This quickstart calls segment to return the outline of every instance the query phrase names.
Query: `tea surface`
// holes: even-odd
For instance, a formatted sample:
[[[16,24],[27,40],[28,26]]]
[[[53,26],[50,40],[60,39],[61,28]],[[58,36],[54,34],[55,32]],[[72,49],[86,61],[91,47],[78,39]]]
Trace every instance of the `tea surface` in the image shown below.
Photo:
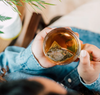
[[[78,45],[76,39],[71,35],[67,33],[63,32],[57,32],[53,34],[51,35],[53,36],[49,35],[48,34],[48,38],[45,44],[45,48],[46,56],[47,56],[52,60],[56,62],[66,61],[67,60],[71,60],[72,57],[73,59],[73,54],[74,56],[77,51],[78,47]]]

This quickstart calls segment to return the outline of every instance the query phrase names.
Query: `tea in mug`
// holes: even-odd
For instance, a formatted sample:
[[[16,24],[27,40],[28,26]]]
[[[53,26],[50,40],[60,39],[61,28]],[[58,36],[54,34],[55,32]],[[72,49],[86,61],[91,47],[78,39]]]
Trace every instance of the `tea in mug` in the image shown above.
[[[43,46],[43,50],[45,55],[49,60],[58,65],[67,64],[71,63],[73,61],[78,57],[80,50],[81,46],[80,48],[80,43],[78,38],[73,31],[65,28],[57,28],[53,30],[49,33],[47,35],[44,40]]]

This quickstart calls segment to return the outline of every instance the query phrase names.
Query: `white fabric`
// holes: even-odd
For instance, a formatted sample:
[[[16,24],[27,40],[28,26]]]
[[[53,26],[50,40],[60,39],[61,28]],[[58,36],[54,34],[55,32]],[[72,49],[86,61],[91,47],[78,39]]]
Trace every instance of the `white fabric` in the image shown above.
[[[79,28],[88,30],[98,33],[100,33],[100,0],[95,0],[94,2],[94,0],[90,2],[83,5],[79,7],[75,10],[70,13],[69,14],[62,17],[54,23],[50,26],[69,26]]]

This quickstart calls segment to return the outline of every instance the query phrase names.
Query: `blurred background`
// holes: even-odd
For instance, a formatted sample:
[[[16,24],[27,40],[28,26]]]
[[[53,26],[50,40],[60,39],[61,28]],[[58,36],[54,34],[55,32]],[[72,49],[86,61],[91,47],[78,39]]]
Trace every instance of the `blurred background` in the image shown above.
[[[22,29],[20,34],[18,38],[14,40],[10,39],[12,40],[6,40],[0,39],[0,43],[2,47],[0,47],[0,52],[2,52],[8,45],[12,45],[24,47],[26,48],[38,32],[44,28],[50,25],[61,17],[65,15],[68,15],[69,14],[79,7],[89,2],[94,1],[100,1],[98,0],[60,0],[62,1],[58,0],[43,0],[47,2],[47,3],[56,4],[52,6],[53,5],[46,5],[45,3],[44,7],[46,8],[39,7],[43,10],[39,10],[39,9],[33,6],[33,7],[28,4],[23,4],[23,6],[17,6],[17,7],[21,14],[20,16],[22,23]],[[81,28],[85,28],[83,27],[81,27],[82,26],[86,24],[84,21],[77,22],[77,19],[76,21],[72,20],[74,21],[71,24],[74,22],[75,26],[78,23],[78,25],[83,24],[80,27]],[[91,28],[91,26],[88,26],[89,25],[91,25],[91,22],[89,20],[90,17],[87,18],[87,19],[89,23],[87,23],[87,28]],[[97,8],[93,10],[99,9]],[[75,18],[74,16],[73,14],[73,18]],[[94,26],[95,27],[94,30],[97,28]],[[90,8],[87,9],[91,9],[89,11],[92,9]],[[93,6],[96,7],[96,6],[97,5]],[[82,13],[80,12],[79,12],[80,14]],[[82,12],[82,7],[81,10]],[[92,15],[92,10],[91,13]],[[35,8],[35,10],[33,9]],[[88,14],[90,14],[89,12]],[[67,19],[66,21],[68,21]],[[81,18],[81,15],[80,16]]]
[[[42,8],[42,10],[40,10],[36,8],[35,8],[38,14],[39,13],[42,15],[43,19],[47,25],[51,20],[52,19],[57,16],[62,16],[67,14],[74,10],[80,6],[86,3],[92,1],[96,1],[94,0],[61,0],[61,2],[58,0],[43,0],[49,3],[56,4],[54,6],[46,5],[44,5],[46,9]],[[27,19],[30,19],[31,16],[34,11],[34,9],[28,4],[26,4],[24,8],[26,9],[24,11],[26,11],[26,14],[25,14],[27,17]],[[22,7],[18,7],[22,14],[23,17],[23,9]]]

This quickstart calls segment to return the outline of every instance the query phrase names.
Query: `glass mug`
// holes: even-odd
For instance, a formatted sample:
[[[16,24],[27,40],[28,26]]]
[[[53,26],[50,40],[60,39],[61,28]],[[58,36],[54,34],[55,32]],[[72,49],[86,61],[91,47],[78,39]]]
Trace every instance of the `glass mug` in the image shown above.
[[[81,45],[79,39],[73,31],[67,28],[60,27],[62,28],[56,28],[52,30],[48,33],[44,39],[43,44],[43,51],[46,57],[53,63],[57,65],[69,64],[70,63],[76,60],[78,57],[80,53],[81,49]]]

